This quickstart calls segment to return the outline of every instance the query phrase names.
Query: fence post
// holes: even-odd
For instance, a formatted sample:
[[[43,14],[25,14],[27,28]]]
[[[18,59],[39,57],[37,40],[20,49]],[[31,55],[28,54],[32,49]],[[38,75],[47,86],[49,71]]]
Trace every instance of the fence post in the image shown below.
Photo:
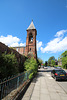
[[[26,81],[28,78],[28,73],[26,71]]]
[[[3,90],[3,85],[1,83],[0,86],[0,100],[2,100]],[[0,80],[0,84],[2,81],[0,78]]]
[[[18,75],[17,82],[17,89],[19,86],[19,77]]]
[[[3,94],[3,84],[1,84],[1,91],[0,100],[2,100]]]
[[[1,84],[0,86],[0,100],[1,100]]]

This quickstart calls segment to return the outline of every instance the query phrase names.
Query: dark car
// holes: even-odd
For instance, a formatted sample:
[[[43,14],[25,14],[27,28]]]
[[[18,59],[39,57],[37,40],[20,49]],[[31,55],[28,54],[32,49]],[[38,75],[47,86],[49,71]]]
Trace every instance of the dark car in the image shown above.
[[[38,68],[40,69],[41,68],[40,64]]]
[[[51,75],[54,79],[55,77],[56,82],[58,80],[67,80],[67,74],[64,70],[60,69],[54,69],[51,71]]]

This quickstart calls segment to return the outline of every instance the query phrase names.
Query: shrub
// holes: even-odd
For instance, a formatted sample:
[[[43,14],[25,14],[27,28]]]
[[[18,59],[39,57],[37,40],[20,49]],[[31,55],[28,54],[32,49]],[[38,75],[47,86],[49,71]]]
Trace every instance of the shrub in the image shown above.
[[[31,78],[37,73],[38,65],[35,59],[33,58],[29,59],[27,59],[24,64],[25,68],[26,71],[31,70],[31,72],[29,76],[29,78]]]
[[[3,53],[5,54],[0,55],[0,69],[1,79],[6,77],[6,79],[9,75],[10,76],[14,75],[18,73],[18,63],[16,58],[14,54],[13,53],[9,54],[7,54]]]
[[[32,72],[29,76],[29,79],[32,79],[33,78],[33,74]]]

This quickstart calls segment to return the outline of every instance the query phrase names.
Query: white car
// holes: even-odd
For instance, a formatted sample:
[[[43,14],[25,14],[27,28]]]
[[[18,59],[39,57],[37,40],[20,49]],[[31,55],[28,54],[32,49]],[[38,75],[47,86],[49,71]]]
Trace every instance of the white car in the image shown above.
[[[44,69],[48,69],[48,67],[44,66]]]

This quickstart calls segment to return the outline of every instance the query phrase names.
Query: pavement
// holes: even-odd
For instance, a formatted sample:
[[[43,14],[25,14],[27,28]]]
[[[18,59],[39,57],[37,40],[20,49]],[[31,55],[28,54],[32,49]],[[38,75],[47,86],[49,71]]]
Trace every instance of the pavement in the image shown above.
[[[40,70],[39,68],[39,71],[37,75],[31,83],[28,89],[22,99],[23,100],[67,100],[67,94],[59,84],[53,79],[49,73],[49,71],[45,71],[42,67]]]

